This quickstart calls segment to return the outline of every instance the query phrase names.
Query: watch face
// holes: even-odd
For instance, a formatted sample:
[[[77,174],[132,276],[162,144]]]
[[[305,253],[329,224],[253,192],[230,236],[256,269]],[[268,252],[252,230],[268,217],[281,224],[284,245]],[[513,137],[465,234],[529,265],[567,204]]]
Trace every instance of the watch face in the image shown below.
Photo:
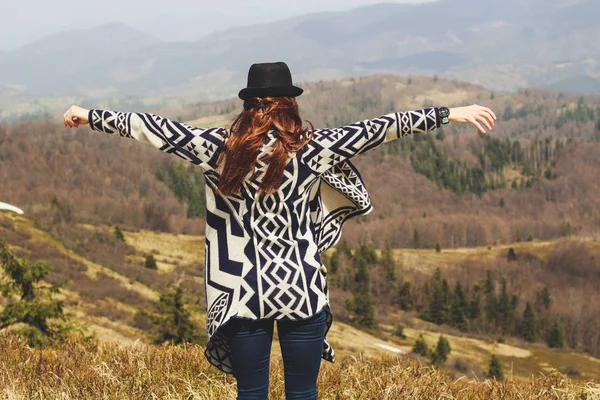
[[[439,109],[439,111],[440,117],[444,118],[449,116],[450,113],[448,108],[444,107],[443,107]]]

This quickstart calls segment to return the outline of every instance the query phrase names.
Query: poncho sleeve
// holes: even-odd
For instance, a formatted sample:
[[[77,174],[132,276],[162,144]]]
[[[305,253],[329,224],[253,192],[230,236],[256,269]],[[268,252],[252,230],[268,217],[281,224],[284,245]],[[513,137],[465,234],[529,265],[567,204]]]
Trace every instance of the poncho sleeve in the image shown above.
[[[358,170],[349,160],[353,156],[364,153],[388,141],[406,136],[416,132],[426,133],[436,129],[441,125],[438,108],[433,107],[421,110],[395,113],[334,129],[324,129],[315,131],[312,139],[303,155],[304,161],[320,178],[316,192],[311,201],[311,216],[316,240],[320,253],[335,245],[340,239],[344,223],[352,218],[369,214],[373,209],[368,192]]]
[[[176,155],[183,159],[201,167],[205,171],[211,170],[215,168],[228,133],[225,128],[212,128],[206,129],[193,127],[186,124],[170,120],[154,114],[138,113],[129,113],[91,109],[88,116],[91,129],[109,134],[117,134],[122,137],[134,139],[141,142],[147,143],[164,152]]]
[[[333,129],[320,129],[314,131],[312,139],[302,153],[304,163],[315,173],[320,175],[329,170],[336,165],[357,155],[368,151],[388,141],[406,136],[416,132],[424,133],[432,131],[440,126],[439,108],[432,107],[421,110],[395,113]]]

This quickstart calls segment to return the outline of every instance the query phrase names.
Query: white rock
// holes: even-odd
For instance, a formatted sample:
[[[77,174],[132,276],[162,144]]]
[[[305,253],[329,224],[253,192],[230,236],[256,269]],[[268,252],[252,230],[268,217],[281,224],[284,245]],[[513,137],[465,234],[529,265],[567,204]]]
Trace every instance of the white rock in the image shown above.
[[[388,345],[377,343],[376,342],[375,346],[388,351],[398,354],[406,354],[406,351],[403,350],[398,348],[393,347]]]
[[[0,202],[0,211],[9,211],[14,212],[20,215],[23,215],[24,213],[22,210],[14,206],[4,203]]]

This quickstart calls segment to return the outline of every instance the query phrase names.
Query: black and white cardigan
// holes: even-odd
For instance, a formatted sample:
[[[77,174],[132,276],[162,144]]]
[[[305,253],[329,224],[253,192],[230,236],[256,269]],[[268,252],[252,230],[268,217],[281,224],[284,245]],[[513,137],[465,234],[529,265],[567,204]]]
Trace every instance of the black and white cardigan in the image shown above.
[[[207,195],[205,277],[208,342],[205,354],[212,364],[226,373],[233,373],[229,343],[220,330],[231,318],[294,320],[306,319],[325,309],[327,313],[327,332],[332,322],[325,266],[321,262],[320,253],[338,243],[343,223],[352,217],[369,213],[372,209],[370,199],[359,173],[348,159],[376,147],[387,141],[418,132],[429,132],[441,126],[437,107],[422,110],[396,113],[334,129],[315,130],[311,141],[298,153],[290,155],[279,191],[268,195],[259,193],[259,178],[251,178],[244,182],[238,195],[225,197],[216,192],[220,176],[217,161],[230,132],[223,128],[200,129],[151,114],[90,110],[89,118],[91,129],[149,143],[161,151],[174,154],[202,168],[206,177]],[[277,138],[275,132],[268,132],[261,152],[267,152]],[[334,362],[334,351],[325,339],[322,358]],[[256,177],[267,167],[258,161]]]

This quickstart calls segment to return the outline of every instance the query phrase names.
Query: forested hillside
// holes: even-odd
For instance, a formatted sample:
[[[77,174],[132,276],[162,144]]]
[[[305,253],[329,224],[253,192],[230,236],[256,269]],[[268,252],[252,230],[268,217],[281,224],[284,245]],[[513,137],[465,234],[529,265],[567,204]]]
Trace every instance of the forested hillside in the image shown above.
[[[375,328],[378,323],[395,324],[401,314],[402,323],[415,327],[415,318],[440,326],[439,330],[513,342],[543,343],[552,348],[578,349],[600,357],[600,309],[597,305],[600,300],[597,288],[600,283],[600,247],[596,240],[563,239],[557,242],[526,242],[468,250],[462,249],[456,251],[438,248],[434,250],[410,250],[394,251],[389,246],[376,251],[371,244],[358,244],[353,248],[343,242],[323,260],[328,267],[328,278],[333,290],[332,300],[339,308],[338,318],[347,319],[366,328]]]
[[[479,86],[428,78],[382,76],[353,80],[316,83],[308,86],[306,95],[300,98],[303,116],[318,126],[336,126],[398,110],[419,108],[428,105],[456,105],[474,103],[490,105],[500,117],[497,127],[487,138],[482,138],[471,129],[451,126],[432,134],[402,139],[355,159],[370,190],[375,210],[370,216],[349,226],[345,233],[348,241],[373,240],[380,248],[387,239],[393,247],[413,247],[413,232],[420,232],[420,247],[433,248],[438,242],[443,248],[506,243],[522,238],[549,239],[576,232],[588,235],[594,234],[598,219],[596,199],[600,193],[594,179],[599,167],[597,154],[600,131],[600,99],[596,97],[572,97],[548,91],[525,91],[508,95],[497,95]],[[52,202],[55,197],[64,218],[91,223],[107,223],[177,232],[201,232],[202,224],[187,218],[202,216],[202,177],[199,171],[186,172],[187,166],[178,166],[178,160],[135,142],[93,133],[86,128],[70,131],[49,122],[34,122],[0,127],[0,149],[2,200],[21,206],[34,216],[46,216],[57,211]],[[181,109],[159,110],[164,115],[204,126],[225,125],[240,108],[240,100],[229,100]]]

